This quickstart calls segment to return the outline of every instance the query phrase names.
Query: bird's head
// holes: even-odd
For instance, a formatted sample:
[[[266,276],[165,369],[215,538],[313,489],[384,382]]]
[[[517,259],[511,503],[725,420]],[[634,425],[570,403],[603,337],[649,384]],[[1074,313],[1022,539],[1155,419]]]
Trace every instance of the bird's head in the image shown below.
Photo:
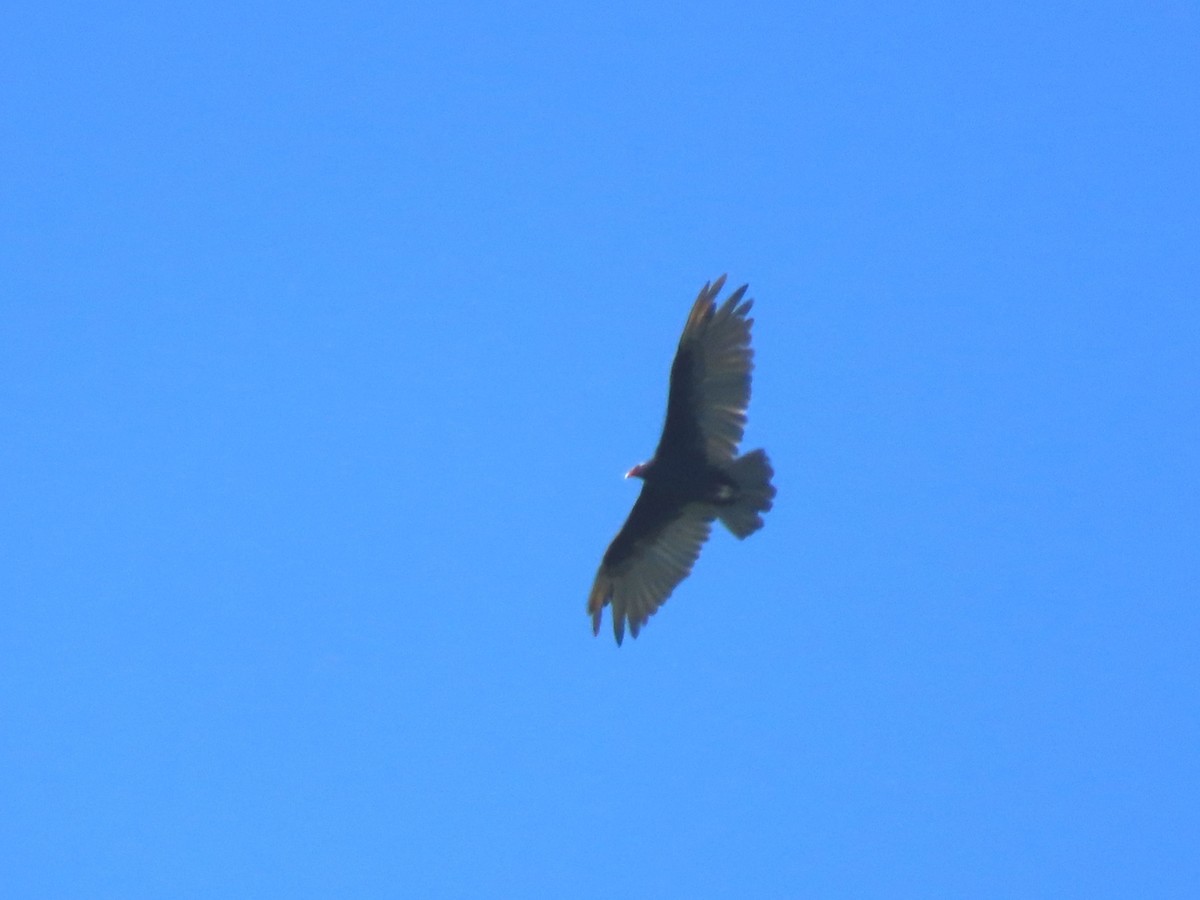
[[[646,462],[640,463],[631,468],[626,474],[626,478],[635,477],[644,479],[649,472],[655,460],[651,460]]]

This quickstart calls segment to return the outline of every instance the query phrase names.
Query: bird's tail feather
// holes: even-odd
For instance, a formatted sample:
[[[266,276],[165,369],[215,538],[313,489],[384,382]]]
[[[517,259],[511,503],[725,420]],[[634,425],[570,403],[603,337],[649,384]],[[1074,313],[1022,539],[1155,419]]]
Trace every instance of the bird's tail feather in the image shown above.
[[[721,506],[717,509],[718,516],[725,526],[739,539],[743,539],[762,527],[763,523],[761,514],[771,509],[776,490],[770,481],[774,473],[764,450],[758,449],[736,458],[726,466],[725,471],[737,486],[737,494],[729,505]]]

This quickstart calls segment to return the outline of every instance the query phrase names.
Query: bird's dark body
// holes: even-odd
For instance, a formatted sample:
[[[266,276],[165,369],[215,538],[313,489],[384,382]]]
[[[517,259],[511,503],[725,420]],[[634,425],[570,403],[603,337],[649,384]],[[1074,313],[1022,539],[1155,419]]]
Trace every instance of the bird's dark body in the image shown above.
[[[604,564],[612,566],[623,562],[634,550],[642,535],[658,533],[668,523],[678,516],[684,507],[693,502],[719,506],[730,502],[736,487],[726,473],[700,459],[687,466],[675,465],[664,467],[652,463],[643,474],[644,485],[627,521],[627,525],[611,544],[603,558]]]
[[[643,479],[643,488],[625,524],[605,552],[587,605],[595,630],[599,629],[602,608],[611,603],[615,638],[620,644],[627,621],[633,637],[670,595],[678,583],[688,575],[717,518],[740,540],[763,526],[761,515],[771,508],[775,490],[770,481],[774,473],[762,449],[738,456],[749,400],[752,359],[749,312],[752,301],[744,299],[745,285],[732,293],[719,308],[714,301],[724,283],[724,276],[703,287],[688,317],[671,370],[667,410],[662,435],[653,458],[629,472]]]

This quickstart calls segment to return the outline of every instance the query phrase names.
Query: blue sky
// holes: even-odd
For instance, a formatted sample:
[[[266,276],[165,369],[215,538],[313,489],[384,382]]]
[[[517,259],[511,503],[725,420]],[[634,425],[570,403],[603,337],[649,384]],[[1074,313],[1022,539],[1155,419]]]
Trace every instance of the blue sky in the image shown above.
[[[0,45],[0,803],[0,879],[10,896],[36,898],[519,896],[1192,897],[1200,876],[1200,487],[1200,62],[1196,6],[1166,0],[1139,4],[747,4],[199,4],[27,4],[7,11]],[[621,474],[654,450],[676,338],[699,286],[725,271],[755,297],[757,367],[746,446],[770,451],[780,495],[764,530],[742,544],[718,531],[690,577],[635,642],[592,637],[583,605],[601,554],[637,495]]]

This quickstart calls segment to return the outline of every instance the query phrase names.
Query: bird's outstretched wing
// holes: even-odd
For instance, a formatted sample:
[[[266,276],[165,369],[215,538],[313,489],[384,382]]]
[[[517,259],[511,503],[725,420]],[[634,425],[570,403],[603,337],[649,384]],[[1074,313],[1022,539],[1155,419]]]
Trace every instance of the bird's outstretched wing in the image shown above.
[[[605,553],[589,597],[588,610],[592,617],[594,633],[598,635],[603,607],[611,602],[614,634],[618,645],[623,641],[626,620],[635,639],[641,628],[690,572],[710,531],[715,512],[711,505],[700,503],[676,504],[646,483],[626,522]]]
[[[743,299],[748,285],[739,287],[718,307],[715,301],[726,281],[724,274],[700,291],[686,322],[671,370],[667,415],[656,456],[660,460],[683,460],[701,457],[713,465],[733,460],[743,435],[750,393],[753,352],[750,346],[752,318],[748,317],[753,301]]]

